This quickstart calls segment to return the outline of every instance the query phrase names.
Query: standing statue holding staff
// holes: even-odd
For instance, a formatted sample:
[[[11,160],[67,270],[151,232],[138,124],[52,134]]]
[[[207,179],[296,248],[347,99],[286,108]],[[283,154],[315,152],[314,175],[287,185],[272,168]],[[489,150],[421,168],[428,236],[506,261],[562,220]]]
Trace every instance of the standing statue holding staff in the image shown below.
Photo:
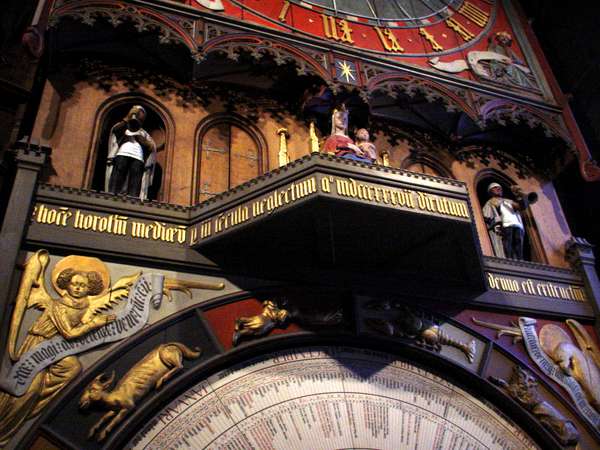
[[[106,175],[106,191],[115,194],[125,194],[145,200],[148,196],[148,190],[152,182],[157,155],[155,142],[146,130],[142,128],[146,115],[145,109],[139,105],[134,105],[125,118],[113,126],[110,133]]]
[[[520,212],[526,209],[529,205],[537,200],[537,196],[534,192],[526,196],[518,186],[513,186],[512,190],[513,194],[517,197],[517,201],[503,197],[503,190],[501,185],[495,182],[489,184],[487,191],[491,196],[484,206],[483,213],[495,255],[499,257],[523,260],[524,227],[522,218]]]

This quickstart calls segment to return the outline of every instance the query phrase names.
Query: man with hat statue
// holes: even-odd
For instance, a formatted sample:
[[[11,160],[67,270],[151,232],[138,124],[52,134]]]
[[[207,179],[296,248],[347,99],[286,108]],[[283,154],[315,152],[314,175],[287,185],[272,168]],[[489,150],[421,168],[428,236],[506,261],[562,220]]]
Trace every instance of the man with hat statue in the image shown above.
[[[495,255],[500,257],[523,260],[523,245],[524,229],[522,217],[519,212],[527,207],[527,201],[516,201],[502,197],[503,193],[502,186],[495,182],[491,182],[486,190],[491,197],[484,206],[483,213]]]

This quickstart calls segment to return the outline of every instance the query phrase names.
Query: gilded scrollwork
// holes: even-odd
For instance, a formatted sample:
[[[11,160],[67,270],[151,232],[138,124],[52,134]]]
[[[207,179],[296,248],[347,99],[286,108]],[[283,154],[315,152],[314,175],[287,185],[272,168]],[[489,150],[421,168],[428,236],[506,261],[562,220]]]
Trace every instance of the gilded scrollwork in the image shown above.
[[[8,353],[12,361],[16,362],[27,352],[49,339],[59,335],[68,340],[80,337],[115,320],[115,315],[102,313],[127,295],[130,287],[139,274],[121,278],[111,287],[107,267],[97,258],[74,256],[66,257],[57,263],[52,273],[52,285],[59,296],[53,299],[45,287],[45,274],[49,261],[48,251],[39,250],[26,262],[9,330]],[[82,368],[78,358],[74,356],[67,356],[56,361],[37,373],[25,393],[19,396],[6,392],[0,393],[0,445],[4,446],[24,421],[36,416],[65,386],[79,374]],[[23,342],[17,348],[17,338],[25,311],[31,307],[43,312],[29,329]]]
[[[114,388],[110,389],[115,379],[114,370],[110,377],[100,374],[86,387],[79,401],[80,408],[84,410],[94,403],[99,404],[108,411],[101,418],[89,431],[88,436],[89,440],[95,437],[98,441],[103,441],[110,432],[136,407],[138,402],[153,389],[158,389],[178,372],[183,369],[183,359],[198,359],[201,353],[200,349],[192,350],[183,344],[176,342],[171,342],[159,346],[150,352],[130,369],[117,383]]]
[[[567,324],[576,337],[579,346],[575,344],[565,330],[553,324],[544,325],[539,332],[540,344],[542,348],[567,376],[572,376],[580,384],[586,394],[588,401],[596,410],[600,412],[600,371],[594,358],[595,353],[592,349],[595,345],[583,327],[576,321],[569,319]]]

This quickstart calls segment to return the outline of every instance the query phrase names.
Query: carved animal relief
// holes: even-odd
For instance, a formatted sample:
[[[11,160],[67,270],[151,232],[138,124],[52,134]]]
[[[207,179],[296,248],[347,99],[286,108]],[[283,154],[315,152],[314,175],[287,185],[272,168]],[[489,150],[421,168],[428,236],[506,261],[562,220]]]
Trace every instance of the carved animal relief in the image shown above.
[[[192,350],[183,344],[176,342],[159,345],[128,371],[118,382],[115,387],[111,389],[115,376],[114,371],[108,379],[103,373],[96,377],[86,388],[81,396],[79,404],[81,409],[85,410],[94,403],[98,403],[104,409],[110,410],[89,430],[88,438],[95,438],[100,442],[136,407],[138,402],[153,389],[158,389],[178,372],[183,369],[182,359],[198,359],[201,353],[200,349]]]
[[[442,330],[440,323],[431,316],[421,311],[416,312],[402,305],[385,302],[372,302],[366,305],[366,309],[373,311],[386,311],[395,312],[393,319],[369,318],[364,320],[368,327],[382,334],[413,340],[416,344],[432,351],[440,352],[443,346],[448,346],[456,348],[464,354],[469,363],[473,363],[476,355],[476,342],[472,340],[466,343],[452,337]]]
[[[263,311],[258,315],[246,317],[241,317],[235,320],[234,328],[234,332],[232,340],[234,347],[238,344],[240,339],[244,337],[256,337],[266,335],[277,327],[283,327],[289,316],[289,312],[285,309],[279,308],[275,302],[270,300],[263,301]]]
[[[520,317],[517,324],[513,323],[509,326],[485,322],[472,317],[473,322],[481,326],[498,330],[498,337],[508,335],[513,337],[513,344],[523,341],[531,358],[543,372],[566,389],[577,407],[584,417],[596,427],[600,429],[600,363],[600,352],[595,342],[583,326],[573,319],[566,319],[566,324],[575,338],[577,346],[567,332],[558,326],[553,324],[544,325],[537,334],[535,326],[536,320],[525,317]]]
[[[498,378],[490,377],[490,381],[505,389],[510,396],[522,406],[529,411],[564,445],[572,445],[576,444],[579,438],[579,434],[573,422],[567,419],[555,408],[551,404],[544,400],[538,390],[538,383],[534,376],[529,372],[515,365],[512,375],[508,382]]]

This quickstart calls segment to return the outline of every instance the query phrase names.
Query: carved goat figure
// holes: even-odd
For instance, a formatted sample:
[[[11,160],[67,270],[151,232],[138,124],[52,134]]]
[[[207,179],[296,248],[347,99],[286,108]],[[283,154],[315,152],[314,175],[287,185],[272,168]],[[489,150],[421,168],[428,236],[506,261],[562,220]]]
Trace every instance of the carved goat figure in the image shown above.
[[[200,355],[200,350],[194,351],[181,343],[171,342],[159,346],[147,354],[142,360],[137,363],[120,379],[115,387],[111,391],[110,389],[115,377],[114,370],[111,376],[107,378],[104,374],[97,376],[85,389],[80,399],[79,405],[81,409],[85,409],[93,403],[100,403],[104,408],[109,410],[89,431],[88,438],[92,438],[97,434],[97,440],[101,441],[124,419],[126,415],[136,407],[136,403],[148,393],[153,388],[158,389],[176,373],[183,368],[182,359],[197,359]],[[100,431],[101,427],[109,420],[111,421]]]

